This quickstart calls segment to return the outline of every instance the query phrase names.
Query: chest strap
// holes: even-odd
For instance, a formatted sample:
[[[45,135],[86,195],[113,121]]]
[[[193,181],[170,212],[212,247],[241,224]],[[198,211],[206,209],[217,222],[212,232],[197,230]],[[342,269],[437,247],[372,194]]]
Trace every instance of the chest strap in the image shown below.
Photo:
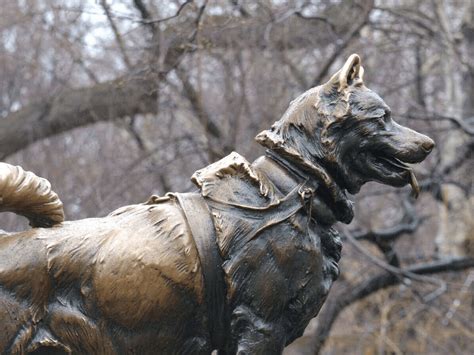
[[[225,296],[226,292],[222,265],[223,261],[219,253],[216,238],[216,234],[210,211],[207,204],[199,193],[176,193],[175,195],[184,212],[198,251],[204,282],[204,291],[208,314],[208,325],[213,349],[222,349],[225,343],[226,329],[226,304]]]

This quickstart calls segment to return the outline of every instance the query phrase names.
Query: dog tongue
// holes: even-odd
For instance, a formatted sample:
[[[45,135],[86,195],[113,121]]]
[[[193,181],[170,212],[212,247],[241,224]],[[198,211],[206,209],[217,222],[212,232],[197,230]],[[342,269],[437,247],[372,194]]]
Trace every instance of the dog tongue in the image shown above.
[[[409,170],[410,178],[410,184],[412,188],[412,195],[414,198],[418,198],[420,191],[419,185],[415,175],[411,169]]]

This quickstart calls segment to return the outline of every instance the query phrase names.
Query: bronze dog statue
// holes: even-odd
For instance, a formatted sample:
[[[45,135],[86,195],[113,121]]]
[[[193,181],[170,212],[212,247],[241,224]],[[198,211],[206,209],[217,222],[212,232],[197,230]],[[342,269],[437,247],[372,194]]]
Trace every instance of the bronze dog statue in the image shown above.
[[[64,222],[61,202],[45,180],[6,164],[0,166],[1,210],[17,212],[29,218],[34,229],[20,233],[0,235],[0,351],[7,354],[44,353],[117,354],[208,354],[216,348],[220,354],[278,354],[288,344],[301,335],[311,318],[317,315],[338,273],[341,243],[333,224],[339,221],[349,223],[353,216],[352,205],[345,192],[357,193],[363,184],[373,180],[396,187],[410,183],[417,192],[416,180],[408,163],[420,163],[435,146],[430,138],[398,124],[392,120],[389,108],[379,96],[364,86],[360,57],[352,54],[343,66],[326,84],[310,89],[293,101],[281,119],[255,139],[267,149],[266,155],[251,163],[235,153],[195,173],[193,179],[200,191],[188,194],[168,194],[164,197],[153,196],[146,203],[123,207],[106,217]]]

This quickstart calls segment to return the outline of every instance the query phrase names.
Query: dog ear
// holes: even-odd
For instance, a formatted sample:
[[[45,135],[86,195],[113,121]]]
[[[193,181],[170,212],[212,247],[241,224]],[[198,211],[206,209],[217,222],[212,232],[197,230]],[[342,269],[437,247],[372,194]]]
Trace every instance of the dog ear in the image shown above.
[[[356,54],[352,54],[346,61],[340,72],[339,76],[339,80],[340,88],[345,88],[352,84],[355,80],[359,78],[360,69],[361,67],[360,63],[361,63],[360,57]]]
[[[323,86],[330,91],[336,89],[339,93],[351,85],[359,85],[363,84],[363,76],[364,70],[361,65],[361,61],[360,57],[356,54],[352,54],[346,61],[342,68],[331,77],[331,79]]]

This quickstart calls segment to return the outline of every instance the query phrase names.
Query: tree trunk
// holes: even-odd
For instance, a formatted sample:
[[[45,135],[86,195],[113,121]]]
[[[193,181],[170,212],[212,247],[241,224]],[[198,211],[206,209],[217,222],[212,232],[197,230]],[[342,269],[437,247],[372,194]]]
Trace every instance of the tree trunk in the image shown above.
[[[473,219],[474,197],[467,197],[465,192],[461,187],[451,184],[444,184],[441,188],[441,198],[442,202],[439,207],[439,228],[436,240],[439,257],[460,257],[468,255],[474,255],[474,224]],[[452,64],[447,74],[448,90],[449,100],[454,106],[449,114],[455,117],[459,116],[459,108],[462,107],[461,119],[472,121],[474,114],[474,66],[470,65],[463,71],[461,80],[450,80],[460,66],[452,61],[454,56],[450,56]],[[469,3],[462,26],[462,32],[468,59],[474,57],[474,3]],[[474,139],[460,132],[456,131],[449,136],[446,142],[444,160],[443,164],[449,165],[451,161],[455,160],[462,146],[468,143],[468,139]],[[464,182],[467,187],[472,188],[473,181],[472,170],[467,172],[467,178]],[[454,81],[460,84],[458,88],[454,88]],[[462,97],[462,103],[457,104],[458,97]]]

